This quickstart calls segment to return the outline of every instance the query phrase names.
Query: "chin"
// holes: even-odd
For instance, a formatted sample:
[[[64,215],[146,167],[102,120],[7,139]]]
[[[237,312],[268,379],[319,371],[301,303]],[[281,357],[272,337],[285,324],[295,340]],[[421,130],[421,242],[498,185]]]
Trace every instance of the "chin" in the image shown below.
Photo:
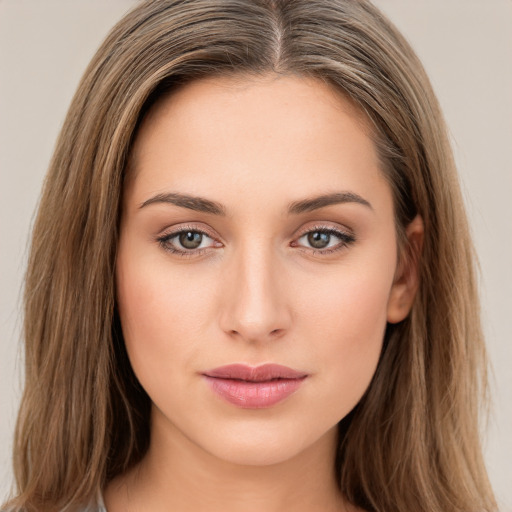
[[[215,457],[228,463],[244,466],[267,466],[281,464],[299,457],[310,449],[318,449],[318,445],[324,445],[327,453],[335,453],[335,447],[337,440],[337,429],[336,425],[324,433],[303,425],[298,429],[298,423],[293,424],[288,426],[280,425],[271,425],[263,423],[259,425],[241,425],[237,428],[230,428],[225,431],[217,429],[214,435],[208,437],[205,443],[200,443],[203,450]]]

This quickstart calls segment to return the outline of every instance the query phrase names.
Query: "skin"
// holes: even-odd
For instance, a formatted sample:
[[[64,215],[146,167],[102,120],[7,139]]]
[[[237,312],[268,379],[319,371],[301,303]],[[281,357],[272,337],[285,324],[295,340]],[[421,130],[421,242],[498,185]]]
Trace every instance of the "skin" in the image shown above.
[[[397,242],[391,190],[381,171],[366,119],[348,100],[318,80],[270,75],[263,77],[214,78],[197,81],[160,100],[145,119],[135,141],[124,198],[117,263],[117,293],[125,343],[134,371],[153,402],[150,451],[139,465],[110,484],[104,494],[109,511],[271,511],[353,510],[340,495],[333,471],[338,422],[356,405],[369,385],[377,365],[387,322],[399,322],[408,315],[417,287],[415,257],[397,266]],[[224,401],[212,392],[201,373],[231,363],[259,364],[278,363],[308,374],[298,391],[280,403],[264,409],[242,409]],[[201,197],[222,205],[225,215],[197,211],[156,199],[169,192]],[[290,204],[308,198],[341,192],[356,195],[369,204],[351,200],[299,213],[288,212]],[[204,233],[199,249],[184,249],[176,233],[181,229]],[[412,247],[420,248],[423,228],[419,217],[406,229]],[[309,234],[328,242],[326,247],[313,248]]]

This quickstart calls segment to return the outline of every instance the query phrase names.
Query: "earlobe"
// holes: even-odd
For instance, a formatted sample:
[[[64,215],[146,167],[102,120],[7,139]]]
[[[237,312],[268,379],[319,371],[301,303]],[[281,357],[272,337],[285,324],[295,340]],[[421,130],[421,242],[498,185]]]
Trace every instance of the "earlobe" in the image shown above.
[[[405,232],[407,240],[402,252],[389,298],[387,312],[387,321],[390,323],[398,323],[405,319],[411,310],[419,285],[419,268],[424,236],[424,226],[423,219],[418,214],[407,227]]]

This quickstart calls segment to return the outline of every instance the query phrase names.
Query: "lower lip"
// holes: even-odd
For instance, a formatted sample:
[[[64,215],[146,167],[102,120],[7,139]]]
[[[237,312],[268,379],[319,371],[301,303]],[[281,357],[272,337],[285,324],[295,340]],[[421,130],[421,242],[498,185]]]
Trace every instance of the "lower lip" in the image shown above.
[[[299,389],[305,377],[294,379],[282,379],[260,382],[252,382],[230,379],[216,378],[205,376],[206,381],[214,392],[226,401],[241,408],[258,409],[270,407],[284,400]]]

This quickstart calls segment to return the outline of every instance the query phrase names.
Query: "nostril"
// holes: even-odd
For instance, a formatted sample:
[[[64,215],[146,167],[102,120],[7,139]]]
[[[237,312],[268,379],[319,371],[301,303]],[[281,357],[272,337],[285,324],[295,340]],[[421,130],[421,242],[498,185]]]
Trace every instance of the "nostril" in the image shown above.
[[[274,338],[276,338],[282,335],[285,331],[284,329],[278,328],[268,332],[267,339]],[[241,334],[243,332],[233,329],[228,332],[232,336],[240,336],[245,337]],[[248,336],[247,334],[246,337]]]

